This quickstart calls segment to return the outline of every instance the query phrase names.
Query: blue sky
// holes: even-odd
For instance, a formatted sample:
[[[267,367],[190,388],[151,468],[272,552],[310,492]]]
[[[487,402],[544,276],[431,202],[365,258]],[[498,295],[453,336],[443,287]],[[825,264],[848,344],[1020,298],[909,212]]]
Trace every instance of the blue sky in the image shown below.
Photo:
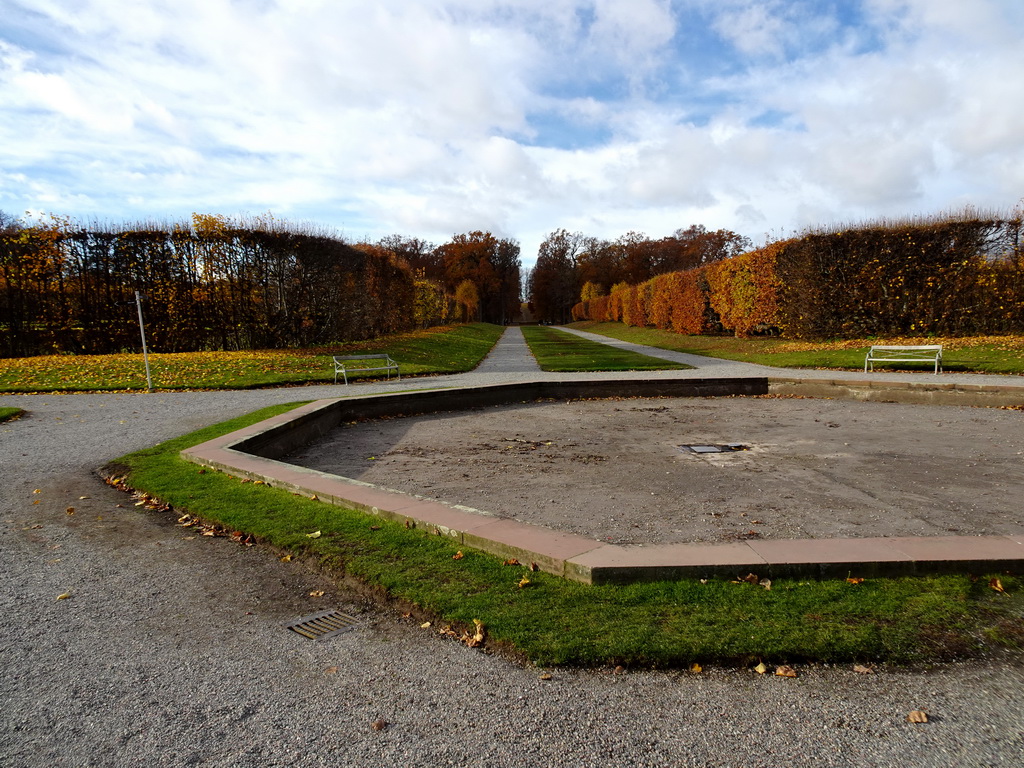
[[[758,242],[818,225],[940,212],[969,205],[1008,211],[1024,199],[1024,2],[1013,0],[549,0],[0,0],[0,210],[17,215],[43,212],[116,222],[184,219],[195,211],[233,216],[268,212],[291,221],[320,223],[358,241],[397,233],[441,243],[456,233],[479,229],[520,240],[528,263],[547,233],[561,227],[611,239],[633,229],[656,238],[693,224],[732,229]]]

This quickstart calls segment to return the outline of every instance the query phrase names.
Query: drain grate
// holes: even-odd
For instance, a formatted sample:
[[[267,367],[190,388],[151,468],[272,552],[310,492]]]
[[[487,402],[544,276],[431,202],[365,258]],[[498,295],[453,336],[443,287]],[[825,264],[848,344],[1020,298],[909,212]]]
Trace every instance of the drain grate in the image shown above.
[[[286,628],[310,639],[317,639],[353,629],[359,623],[355,618],[336,611],[327,611],[305,617],[286,625]]]
[[[727,444],[702,444],[680,445],[679,449],[684,452],[697,454],[728,453],[749,450],[749,446],[738,443],[731,443]]]

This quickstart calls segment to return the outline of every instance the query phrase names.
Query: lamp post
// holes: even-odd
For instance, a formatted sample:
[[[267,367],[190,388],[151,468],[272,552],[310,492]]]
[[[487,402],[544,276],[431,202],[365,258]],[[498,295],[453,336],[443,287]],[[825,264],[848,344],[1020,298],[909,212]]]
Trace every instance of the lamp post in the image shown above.
[[[152,393],[153,389],[149,362],[147,345],[144,327],[142,308],[142,299],[140,291],[135,291],[135,296],[142,343],[147,382],[147,392]]]

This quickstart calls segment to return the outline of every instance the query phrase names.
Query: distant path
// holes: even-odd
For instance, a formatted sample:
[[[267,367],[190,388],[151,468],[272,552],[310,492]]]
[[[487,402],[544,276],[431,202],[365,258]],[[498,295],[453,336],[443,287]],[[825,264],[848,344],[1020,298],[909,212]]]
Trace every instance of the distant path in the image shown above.
[[[509,326],[505,331],[502,336],[482,363],[472,373],[487,375],[492,374],[540,373],[541,369],[528,347],[520,327],[516,326]]]

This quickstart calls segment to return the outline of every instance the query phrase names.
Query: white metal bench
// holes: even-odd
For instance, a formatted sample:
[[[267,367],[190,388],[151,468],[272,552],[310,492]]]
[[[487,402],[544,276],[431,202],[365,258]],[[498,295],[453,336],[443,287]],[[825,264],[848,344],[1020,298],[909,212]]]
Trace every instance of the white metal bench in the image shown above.
[[[372,371],[387,371],[387,377],[390,381],[390,374],[393,370],[400,381],[400,373],[398,364],[386,353],[344,356],[333,356],[334,370],[334,383],[337,384],[338,375],[341,374],[346,385],[348,384],[348,373]],[[379,361],[378,365],[372,365],[370,361]]]
[[[865,372],[872,371],[875,363],[907,362],[933,362],[935,375],[941,371],[942,345],[873,345],[867,354],[865,362]]]

